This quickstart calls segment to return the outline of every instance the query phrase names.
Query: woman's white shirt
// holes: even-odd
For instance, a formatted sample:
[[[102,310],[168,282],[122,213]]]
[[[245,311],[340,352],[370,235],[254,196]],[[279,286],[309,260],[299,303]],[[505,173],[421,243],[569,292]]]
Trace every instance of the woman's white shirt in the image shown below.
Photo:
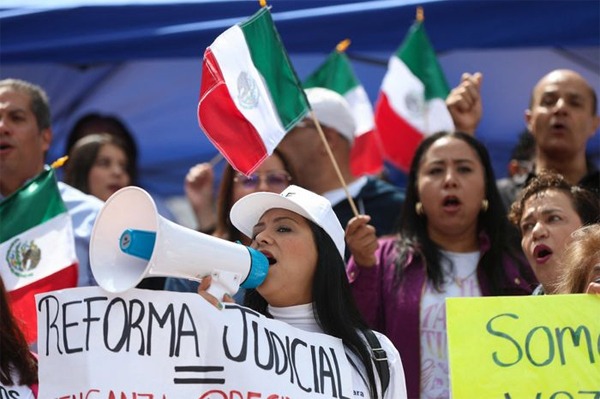
[[[390,382],[385,394],[384,399],[403,399],[407,398],[405,377],[403,368],[399,353],[390,340],[384,335],[375,331],[374,332],[380,343],[382,348],[386,352],[390,375]],[[312,304],[305,304],[288,307],[274,307],[269,305],[268,310],[274,319],[284,322],[299,329],[310,332],[323,333],[323,331],[317,322],[314,312]],[[352,361],[359,369],[352,367],[352,377],[353,385],[351,394],[351,398],[362,399],[369,397],[369,391],[366,379],[366,371],[360,359],[351,351],[347,349],[346,353]],[[378,392],[381,393],[381,387],[376,368],[373,364],[373,371],[376,376],[378,384]]]
[[[449,364],[447,346],[446,311],[446,299],[454,297],[476,297],[481,296],[481,291],[477,277],[477,268],[480,257],[480,252],[458,253],[443,251],[444,257],[440,262],[445,275],[445,282],[442,292],[437,291],[430,282],[426,284],[421,301],[420,315],[421,353],[421,379],[420,383],[421,389],[420,399],[439,399],[451,397],[451,390],[449,374]]]

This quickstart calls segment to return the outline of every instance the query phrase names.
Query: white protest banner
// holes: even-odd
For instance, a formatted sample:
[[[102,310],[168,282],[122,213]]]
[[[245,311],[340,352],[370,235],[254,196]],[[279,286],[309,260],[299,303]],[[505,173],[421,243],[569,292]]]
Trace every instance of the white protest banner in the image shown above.
[[[260,315],[252,310],[233,304],[227,304],[224,310],[217,309],[195,293],[180,293],[134,289],[121,294],[111,294],[97,287],[84,287],[37,294],[40,398],[67,399],[244,399],[351,398],[351,370],[341,340],[322,334],[306,332]]]

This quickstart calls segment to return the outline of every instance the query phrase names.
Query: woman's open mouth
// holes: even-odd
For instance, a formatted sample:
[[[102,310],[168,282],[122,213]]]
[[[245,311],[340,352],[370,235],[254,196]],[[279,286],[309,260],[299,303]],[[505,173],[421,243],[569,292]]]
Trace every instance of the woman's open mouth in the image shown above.
[[[548,246],[544,245],[537,245],[534,249],[533,254],[535,259],[538,264],[542,264],[547,262],[551,257],[553,253],[553,252]]]
[[[277,261],[273,255],[270,252],[266,251],[260,251],[267,259],[270,267],[271,266],[278,262]]]
[[[461,202],[458,197],[451,195],[447,196],[443,198],[442,206],[443,204],[443,209],[449,211],[454,211],[458,209],[461,205]]]

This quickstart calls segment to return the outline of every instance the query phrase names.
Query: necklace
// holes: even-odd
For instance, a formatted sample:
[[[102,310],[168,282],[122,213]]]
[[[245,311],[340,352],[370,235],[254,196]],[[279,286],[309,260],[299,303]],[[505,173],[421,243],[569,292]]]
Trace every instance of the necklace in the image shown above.
[[[473,276],[477,271],[480,255],[479,251],[475,251],[467,253],[458,253],[447,251],[442,251],[444,255],[445,259],[443,262],[444,271],[446,276],[452,281],[462,290],[465,285],[465,282]],[[457,276],[459,270],[464,271],[465,272],[471,270],[466,276],[462,277]]]
[[[473,271],[466,276],[464,277],[457,277],[454,272],[449,273],[448,276],[451,277],[458,287],[462,289],[464,285],[465,282],[477,272],[477,267],[475,267]]]

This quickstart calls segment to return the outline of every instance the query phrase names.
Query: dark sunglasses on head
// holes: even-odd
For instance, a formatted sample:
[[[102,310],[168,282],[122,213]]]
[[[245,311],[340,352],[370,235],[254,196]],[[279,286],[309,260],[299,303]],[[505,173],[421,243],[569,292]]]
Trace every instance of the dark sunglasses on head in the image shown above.
[[[290,176],[287,172],[283,171],[271,171],[273,172],[261,173],[255,173],[248,176],[242,175],[244,174],[239,174],[234,177],[234,182],[241,184],[244,188],[249,189],[255,189],[260,185],[261,180],[265,182],[269,187],[281,187],[282,189],[288,186],[291,180]]]

